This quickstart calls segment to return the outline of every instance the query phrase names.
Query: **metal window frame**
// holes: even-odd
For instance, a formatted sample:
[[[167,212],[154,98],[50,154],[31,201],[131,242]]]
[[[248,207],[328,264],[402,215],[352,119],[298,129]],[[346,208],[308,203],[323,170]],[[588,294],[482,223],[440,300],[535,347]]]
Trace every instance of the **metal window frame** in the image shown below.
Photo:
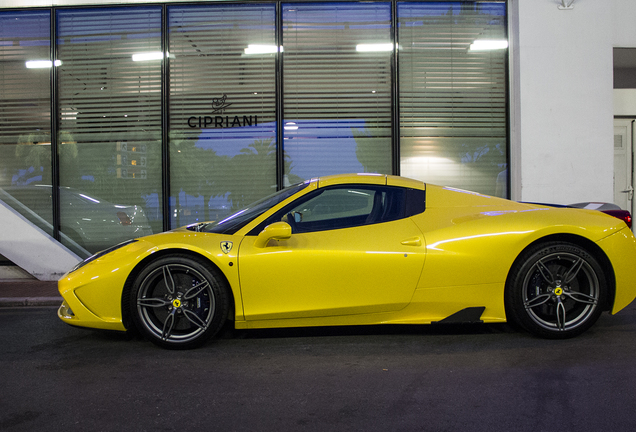
[[[70,0],[56,0],[51,7],[23,7],[18,0],[6,2],[0,11],[22,10],[50,10],[50,57],[53,62],[57,56],[57,11],[66,9],[131,8],[154,6],[161,6],[161,50],[165,53],[169,46],[168,7],[173,5],[184,6],[193,5],[244,4],[248,1],[224,0],[197,2],[161,2],[140,0],[133,5],[107,0],[99,5]],[[458,0],[331,0],[332,3],[391,3],[391,34],[393,46],[391,66],[391,117],[392,121],[391,158],[392,175],[400,175],[400,151],[401,147],[400,132],[399,40],[397,4],[410,2],[423,3],[428,1],[437,3],[454,2]],[[170,202],[169,117],[169,79],[170,73],[169,60],[164,56],[161,67],[161,121],[162,125],[161,176],[161,205],[163,230],[170,230]],[[51,151],[53,199],[53,237],[60,242],[61,236],[60,175],[59,144],[58,134],[59,124],[59,95],[58,76],[55,66],[50,70],[51,89],[50,93],[51,125]],[[512,148],[512,137],[515,127],[515,119],[518,113],[512,111],[516,106],[517,97],[511,93],[514,87],[510,80],[515,74],[515,60],[509,47],[506,52],[505,67],[506,91],[506,163],[508,172],[507,185],[507,198],[518,195],[511,187],[517,187],[516,175],[518,170],[510,165],[519,158],[512,158],[512,154],[519,151]],[[283,54],[279,50],[275,57],[276,119],[276,181],[278,190],[284,189],[284,119]],[[287,3],[328,3],[315,0],[258,0],[248,2],[252,4],[275,4],[275,38],[277,46],[282,46],[283,39],[282,4]],[[511,6],[512,0],[474,0],[470,3],[502,3],[506,5],[505,32],[507,38],[511,43],[515,13]]]

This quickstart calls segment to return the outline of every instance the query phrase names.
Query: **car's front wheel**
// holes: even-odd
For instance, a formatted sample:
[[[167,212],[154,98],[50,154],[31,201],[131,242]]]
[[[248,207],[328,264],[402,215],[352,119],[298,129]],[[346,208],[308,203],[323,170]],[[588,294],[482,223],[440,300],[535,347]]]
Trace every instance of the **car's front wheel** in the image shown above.
[[[513,267],[506,288],[505,299],[508,318],[531,333],[541,337],[557,339],[573,337],[585,331],[595,323],[603,309],[603,304],[607,291],[606,277],[597,259],[580,246],[566,242],[551,242],[535,246],[522,254]]]
[[[184,255],[175,254],[163,257],[147,265],[136,278],[130,294],[130,311],[136,327],[146,337],[154,343],[165,348],[176,349],[187,349],[199,346],[216,334],[226,321],[229,305],[229,291],[225,281],[218,272],[202,260]]]

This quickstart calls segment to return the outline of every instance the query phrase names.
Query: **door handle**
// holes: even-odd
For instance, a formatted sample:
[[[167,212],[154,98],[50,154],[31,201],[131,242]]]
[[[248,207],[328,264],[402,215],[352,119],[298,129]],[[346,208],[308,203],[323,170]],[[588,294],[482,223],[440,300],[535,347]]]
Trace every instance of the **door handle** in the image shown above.
[[[623,193],[627,193],[628,195],[628,200],[632,200],[633,198],[634,189],[631,184],[626,188],[627,189],[620,192]]]
[[[401,243],[402,245],[413,246],[421,246],[422,244],[421,238],[419,236],[415,236],[417,237],[410,238],[402,241]]]

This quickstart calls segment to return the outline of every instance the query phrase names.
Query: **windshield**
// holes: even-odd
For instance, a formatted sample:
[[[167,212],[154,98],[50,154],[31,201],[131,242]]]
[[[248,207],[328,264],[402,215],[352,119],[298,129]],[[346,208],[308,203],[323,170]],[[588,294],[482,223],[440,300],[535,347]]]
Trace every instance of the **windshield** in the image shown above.
[[[289,187],[259,200],[253,203],[247,207],[219,221],[191,225],[187,227],[190,230],[203,232],[227,234],[233,234],[241,228],[271,208],[308,186],[309,180]]]

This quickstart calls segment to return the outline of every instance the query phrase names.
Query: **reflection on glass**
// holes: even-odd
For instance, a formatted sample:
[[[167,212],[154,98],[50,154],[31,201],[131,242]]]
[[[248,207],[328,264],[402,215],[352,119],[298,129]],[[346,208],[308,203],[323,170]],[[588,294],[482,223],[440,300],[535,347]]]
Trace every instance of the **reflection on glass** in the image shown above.
[[[69,216],[63,219],[61,229],[67,242],[73,241],[74,251],[79,247],[81,252],[86,254],[91,251],[98,251],[125,240],[142,236],[152,234],[152,229],[142,207],[134,205],[114,204],[103,199],[68,187],[61,187],[60,192],[60,203],[61,211]],[[39,218],[48,224],[52,224],[52,214],[50,210],[52,205],[52,192],[51,185],[31,184],[3,188],[3,193],[18,201],[29,208],[33,217]]]
[[[276,126],[275,122],[276,82],[275,4],[242,5],[173,6],[168,7],[170,67],[170,179],[171,183],[170,212],[172,227],[207,221],[219,221],[232,212],[276,191]]]
[[[61,230],[64,243],[74,242],[93,252],[126,239],[162,230],[161,203],[161,61],[133,61],[133,54],[161,52],[161,7],[156,7],[129,8],[63,9],[57,11],[58,57],[64,61],[58,68],[60,135],[60,180],[64,196],[61,203]]]
[[[13,191],[22,187],[38,185],[46,185],[50,189],[51,182],[50,91],[50,11],[10,11],[0,13],[0,192],[0,199],[50,235],[53,233],[52,220],[52,206],[50,200],[37,201],[27,200],[14,195]],[[48,63],[48,67],[34,67],[39,64],[30,62],[39,60]]]
[[[229,234],[233,234],[253,220],[270,209],[297,193],[308,186],[309,182],[303,182],[284,189],[261,199],[234,213],[219,221],[191,225],[188,228],[195,231]]]
[[[410,2],[399,2],[397,8],[399,47],[401,174],[428,182],[459,187],[501,197],[507,197],[506,65],[507,52],[501,41],[506,42],[506,3]],[[482,40],[499,41],[498,46],[488,45],[489,49],[476,50],[470,48],[474,44],[484,46]]]
[[[293,163],[285,170],[285,174],[305,179],[323,175],[351,172],[368,172],[391,173],[391,62],[393,45],[391,41],[391,3],[294,3],[283,4],[284,80],[284,116],[286,124],[294,124],[295,128],[284,127],[284,148]]]
[[[47,68],[51,68],[54,63],[55,66],[59,66],[63,63],[59,60],[56,60],[53,62],[49,60],[32,60],[30,61],[26,61],[25,64],[26,68],[30,69]]]

